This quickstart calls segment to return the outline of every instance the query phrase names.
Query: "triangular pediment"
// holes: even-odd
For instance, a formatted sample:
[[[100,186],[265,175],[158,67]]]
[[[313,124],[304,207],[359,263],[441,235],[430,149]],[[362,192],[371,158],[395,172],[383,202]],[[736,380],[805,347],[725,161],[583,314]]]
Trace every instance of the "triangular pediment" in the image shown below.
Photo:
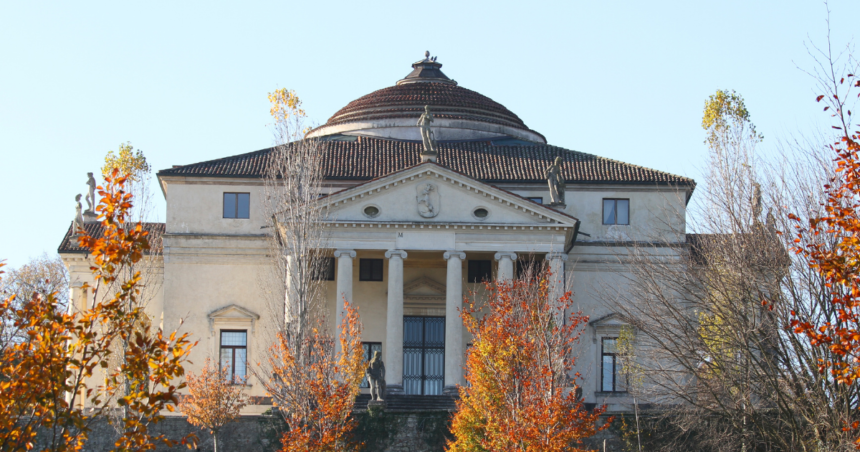
[[[620,314],[616,313],[611,313],[590,322],[589,321],[589,325],[596,327],[620,327],[629,325],[629,323],[625,321]]]
[[[444,298],[446,295],[446,288],[445,284],[436,281],[426,276],[423,276],[404,284],[404,297],[440,297]]]
[[[474,179],[434,163],[423,163],[372,181],[352,187],[325,197],[321,201],[328,222],[359,222],[394,223],[399,222],[456,224],[572,227],[579,221],[573,217],[510,192]]]
[[[209,319],[213,319],[226,320],[230,319],[253,320],[257,320],[261,317],[259,315],[247,309],[232,303],[231,305],[218,309],[208,314]]]

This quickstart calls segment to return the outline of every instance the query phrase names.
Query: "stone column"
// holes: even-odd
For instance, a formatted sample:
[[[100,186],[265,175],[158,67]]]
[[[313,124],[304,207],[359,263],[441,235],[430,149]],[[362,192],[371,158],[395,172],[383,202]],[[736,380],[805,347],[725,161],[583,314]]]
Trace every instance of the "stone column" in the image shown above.
[[[334,256],[337,261],[337,289],[335,334],[336,350],[340,351],[339,334],[339,330],[343,316],[343,304],[345,300],[352,304],[354,300],[352,291],[353,285],[353,260],[356,256],[356,251],[349,249],[339,249],[334,252]]]
[[[546,254],[546,258],[549,262],[549,268],[551,272],[550,291],[549,295],[554,304],[562,297],[565,292],[565,285],[564,287],[565,275],[564,262],[568,260],[568,255],[563,253],[558,253],[555,252]],[[563,325],[566,321],[566,317],[565,313],[558,309],[556,314],[557,316],[556,321]]]
[[[494,257],[498,264],[497,281],[509,281],[513,279],[514,273],[513,263],[517,258],[516,253],[510,252],[497,252]]]
[[[385,363],[386,367],[385,378],[388,393],[399,393],[403,391],[403,305],[404,301],[403,290],[403,261],[407,256],[407,252],[400,250],[390,250],[385,253],[385,257],[389,260],[387,312],[385,355]]]
[[[463,328],[458,309],[463,305],[462,278],[462,263],[466,256],[464,252],[458,251],[447,251],[442,255],[447,262],[446,301],[445,340],[445,348],[444,393],[451,394],[457,394],[457,385],[463,385],[463,363],[464,359],[463,338]]]

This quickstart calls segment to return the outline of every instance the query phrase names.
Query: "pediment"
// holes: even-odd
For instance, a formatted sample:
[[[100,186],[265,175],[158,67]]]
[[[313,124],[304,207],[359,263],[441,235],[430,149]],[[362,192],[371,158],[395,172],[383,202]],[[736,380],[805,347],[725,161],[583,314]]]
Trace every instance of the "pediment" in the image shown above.
[[[340,191],[322,199],[327,221],[333,223],[347,222],[376,223],[413,223],[470,224],[534,226],[572,227],[579,221],[573,217],[510,192],[474,179],[429,161],[375,180]],[[486,216],[481,217],[478,209],[486,210]]]
[[[597,327],[619,327],[631,325],[628,322],[624,321],[620,314],[616,313],[611,313],[590,322],[588,324],[596,328]]]
[[[408,298],[417,297],[439,297],[444,298],[446,295],[446,288],[445,284],[436,281],[426,276],[423,276],[404,284],[404,297]]]
[[[208,314],[208,318],[212,320],[257,320],[261,317],[259,315],[247,309],[232,303],[231,305],[213,311]]]

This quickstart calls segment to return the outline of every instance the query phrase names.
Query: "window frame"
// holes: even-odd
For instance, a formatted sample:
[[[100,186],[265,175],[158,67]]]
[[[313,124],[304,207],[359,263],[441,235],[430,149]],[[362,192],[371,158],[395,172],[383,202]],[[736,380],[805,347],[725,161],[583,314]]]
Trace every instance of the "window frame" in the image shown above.
[[[222,219],[250,219],[250,192],[222,192]],[[247,217],[239,217],[240,211],[239,195],[248,195],[248,208]],[[234,216],[230,217],[225,215],[226,204],[226,200],[228,195],[234,195]]]
[[[384,260],[375,258],[359,258],[359,281],[380,282],[384,281]],[[375,275],[374,269],[372,265],[378,262],[379,264],[379,268],[378,279],[374,277]],[[372,267],[369,270],[369,274],[367,278],[365,278],[364,269],[365,262]]]
[[[248,346],[248,330],[236,329],[219,329],[219,366],[223,370],[221,363],[221,354],[224,349],[231,349],[231,359],[229,380],[231,384],[238,385],[244,385],[247,378]],[[245,333],[245,345],[243,346],[223,345],[223,333]],[[240,382],[236,377],[236,349],[241,349],[245,350],[245,368]]]
[[[619,390],[618,379],[623,377],[619,368],[617,346],[618,337],[605,336],[600,338],[601,340],[600,367],[600,388],[599,392],[608,393],[626,393],[627,389]],[[612,356],[612,389],[607,391],[605,388],[604,356],[606,356]],[[612,340],[616,342],[616,351],[613,353],[607,353],[605,350],[605,341]]]
[[[602,198],[602,213],[601,220],[603,225],[630,225],[630,198]],[[618,223],[618,205],[617,201],[627,201],[627,223]],[[606,223],[606,201],[613,201],[615,206],[615,214],[613,219],[614,223]]]
[[[539,204],[543,205],[543,198],[542,196],[540,197],[527,197],[530,201],[535,202]]]

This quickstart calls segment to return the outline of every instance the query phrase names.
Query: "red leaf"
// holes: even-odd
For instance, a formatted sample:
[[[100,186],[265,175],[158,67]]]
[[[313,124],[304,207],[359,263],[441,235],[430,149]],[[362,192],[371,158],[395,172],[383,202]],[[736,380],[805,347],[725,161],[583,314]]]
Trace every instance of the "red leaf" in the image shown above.
[[[822,100],[824,96],[822,95],[820,95],[816,97],[816,101],[819,102]]]

